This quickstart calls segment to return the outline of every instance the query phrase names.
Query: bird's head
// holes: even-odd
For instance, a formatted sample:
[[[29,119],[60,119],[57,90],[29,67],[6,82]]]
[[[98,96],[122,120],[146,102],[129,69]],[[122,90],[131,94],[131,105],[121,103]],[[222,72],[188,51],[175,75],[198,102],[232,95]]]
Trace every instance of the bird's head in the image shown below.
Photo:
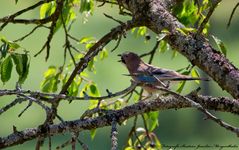
[[[141,61],[140,57],[136,54],[132,52],[126,52],[117,56],[120,56],[121,58],[120,62],[121,62],[127,66],[128,67],[134,67],[138,66]]]

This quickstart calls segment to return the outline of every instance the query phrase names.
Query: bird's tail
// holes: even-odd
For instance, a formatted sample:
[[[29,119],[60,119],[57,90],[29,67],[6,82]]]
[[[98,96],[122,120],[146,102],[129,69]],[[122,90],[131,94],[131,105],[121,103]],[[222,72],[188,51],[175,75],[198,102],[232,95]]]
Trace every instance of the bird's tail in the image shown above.
[[[168,79],[174,81],[178,81],[191,80],[198,80],[207,81],[211,81],[207,78],[203,78],[197,77],[199,78],[195,77],[179,77],[177,78],[178,77],[174,78]]]

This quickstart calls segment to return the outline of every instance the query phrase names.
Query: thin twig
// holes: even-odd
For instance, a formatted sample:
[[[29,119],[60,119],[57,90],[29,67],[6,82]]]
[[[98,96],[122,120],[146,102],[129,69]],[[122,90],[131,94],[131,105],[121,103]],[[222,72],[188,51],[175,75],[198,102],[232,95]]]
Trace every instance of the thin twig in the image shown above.
[[[14,22],[14,18],[18,17],[16,16],[20,16],[20,15],[29,11],[36,8],[37,7],[43,4],[54,0],[42,0],[40,1],[35,4],[31,6],[21,10],[9,16],[3,17],[5,18],[0,18],[0,22],[5,22],[1,25],[0,30],[1,32],[3,28],[10,22],[17,23],[15,22]]]
[[[230,25],[234,14],[236,10],[239,5],[239,2],[238,2],[233,9],[233,10],[230,16],[229,20],[227,24],[227,28],[229,28]]]
[[[112,52],[114,52],[118,47],[121,41],[122,37],[122,35],[119,35],[118,40],[117,38],[117,42],[115,46],[111,51]]]
[[[43,46],[42,46],[41,50],[34,55],[34,57],[38,56],[46,47],[46,52],[47,50],[45,60],[47,60],[49,56],[50,50],[50,44],[52,40],[54,33],[54,32],[56,25],[58,19],[62,13],[63,3],[64,5],[64,0],[59,0],[57,1],[56,2],[56,9],[54,13],[51,15],[53,16],[51,21],[50,31],[48,35],[47,40]]]
[[[239,128],[233,126],[225,122],[211,114],[211,113],[204,108],[203,107],[200,103],[196,103],[196,102],[192,100],[187,97],[181,95],[168,89],[159,87],[154,87],[159,90],[164,91],[170,94],[183,99],[186,101],[190,102],[192,106],[196,108],[206,115],[208,119],[212,120],[213,121],[222,127],[228,130],[233,132],[234,133],[239,137]]]
[[[161,41],[156,41],[155,45],[152,50],[148,52],[141,55],[140,56],[140,57],[144,57],[150,55],[150,58],[148,63],[151,64],[156,51],[158,49],[160,42]]]
[[[89,149],[87,145],[84,143],[78,138],[77,139],[78,143],[80,144],[83,150],[88,150]]]
[[[67,49],[70,55],[74,65],[76,66],[76,62],[74,57],[70,48],[71,48],[71,44],[68,37],[69,33],[68,35],[68,30],[66,28],[65,20],[64,19],[62,13],[61,15],[61,19],[63,23],[63,27],[65,35],[65,46],[64,44],[65,49],[64,52],[65,50],[64,57],[64,63],[65,65],[66,55],[66,51]]]
[[[103,13],[105,17],[106,17],[113,20],[122,25],[123,24],[125,23],[121,21],[120,20],[116,19],[115,18],[111,16],[106,14],[107,13]]]
[[[24,112],[31,106],[32,106],[32,101],[29,101],[28,105],[18,114],[18,117],[21,117]]]
[[[209,19],[217,6],[219,5],[217,4],[221,2],[221,0],[212,0],[211,4],[212,2],[212,6],[210,8],[208,13],[207,14],[206,19],[205,17],[202,23],[201,23],[197,31],[197,34],[201,34],[205,26],[209,20]]]
[[[0,110],[0,115],[8,110],[14,106],[18,103],[20,103],[24,101],[26,101],[26,99],[22,98],[16,98],[16,99],[2,108]]]
[[[40,25],[35,26],[31,31],[22,37],[17,39],[12,42],[16,42],[21,41],[23,40],[35,32],[38,28],[42,27],[49,28],[45,26],[40,24]]]

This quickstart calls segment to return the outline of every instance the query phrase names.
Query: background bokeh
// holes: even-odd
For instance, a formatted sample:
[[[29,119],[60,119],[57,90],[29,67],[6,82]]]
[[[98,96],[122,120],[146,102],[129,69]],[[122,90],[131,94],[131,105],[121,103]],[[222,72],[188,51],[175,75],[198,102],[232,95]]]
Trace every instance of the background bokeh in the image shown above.
[[[192,109],[170,110],[160,111],[159,120],[159,126],[156,132],[162,144],[169,145],[185,144],[190,145],[211,145],[216,144],[223,145],[236,144],[239,148],[238,138],[233,134],[209,120],[203,120],[204,116],[199,111]],[[128,77],[121,75],[128,72],[121,64],[117,62],[118,58],[117,55],[125,51],[132,51],[141,54],[152,49],[155,43],[155,35],[149,31],[152,38],[147,43],[143,37],[137,37],[128,31],[127,38],[122,40],[121,44],[115,52],[109,53],[109,57],[102,61],[98,61],[96,65],[96,74],[90,73],[90,77],[98,86],[101,91],[101,95],[105,94],[105,89],[109,89],[113,92],[121,90],[125,88],[130,84]],[[43,72],[51,65],[62,65],[63,61],[63,53],[64,35],[62,30],[57,32],[52,42],[52,47],[49,60],[45,63],[45,52],[37,57],[32,56],[39,51],[47,38],[48,33],[46,29],[41,29],[19,44],[30,52],[31,60],[30,73],[23,87],[24,89],[39,90],[40,83],[43,79]],[[239,1],[235,0],[229,0],[222,2],[213,15],[211,21],[210,33],[223,40],[227,47],[228,51],[227,57],[235,66],[239,67],[239,63],[238,59],[239,53],[239,9],[235,13],[230,28],[226,28],[227,22],[233,8]],[[76,22],[73,27],[70,33],[76,37],[93,36],[98,39],[117,25],[117,23],[105,17],[102,12],[109,14],[119,19],[126,20],[131,18],[123,17],[118,15],[118,7],[103,6],[99,8],[95,7],[94,15],[88,17],[88,22],[83,25],[84,17],[79,15]],[[45,115],[44,111],[35,104],[29,109],[19,119],[17,116],[28,103],[24,102],[11,109],[0,116],[0,137],[5,136],[12,132],[12,125],[16,126],[18,130],[34,127],[40,124],[44,121]],[[90,149],[110,149],[110,128],[107,127],[97,130],[96,138],[92,140],[88,131],[80,132],[80,139],[88,145]],[[173,69],[179,69],[188,66],[188,60],[179,54],[176,58],[172,59],[172,52],[168,51],[162,55],[158,51],[152,64],[162,67]],[[66,120],[78,119],[82,113],[88,106],[88,102],[75,101],[70,104],[62,102],[59,111],[60,115]],[[10,40],[16,39],[29,32],[35,26],[29,25],[19,25],[9,24],[0,34]],[[1,1],[0,10],[0,17],[3,17],[20,9],[31,5],[35,1],[20,1],[16,6],[13,1]],[[202,92],[215,96],[229,96],[226,92],[222,91],[218,85],[212,81],[202,84]],[[127,125],[121,125],[119,128],[119,140],[120,150],[125,144],[127,135],[133,122],[129,121]],[[239,126],[239,121],[238,116],[227,113],[212,112],[219,117],[236,126]],[[70,137],[69,133],[53,137],[53,148],[62,143]],[[11,81],[4,85],[0,82],[0,88],[4,89],[8,88],[13,89],[17,80],[17,75],[13,71]],[[35,140],[14,147],[8,148],[8,150],[21,149],[34,149],[35,144]],[[183,93],[188,93],[191,89],[195,89],[198,85],[194,82],[186,83],[186,87]],[[13,99],[13,97],[0,97],[0,107],[2,107]],[[40,16],[38,10],[27,13],[21,17],[31,18]],[[112,49],[116,43],[113,41],[107,47],[108,50]],[[47,149],[47,140],[43,149]],[[137,126],[144,126],[140,121]],[[212,41],[210,36],[208,40]]]

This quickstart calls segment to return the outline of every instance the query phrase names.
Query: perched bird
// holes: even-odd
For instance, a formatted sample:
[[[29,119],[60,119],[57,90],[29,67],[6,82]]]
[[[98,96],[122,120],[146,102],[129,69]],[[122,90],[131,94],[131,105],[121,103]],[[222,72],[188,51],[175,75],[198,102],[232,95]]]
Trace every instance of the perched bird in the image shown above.
[[[160,86],[165,88],[169,87],[171,82],[174,81],[193,80],[207,80],[209,79],[201,78],[196,78],[189,76],[183,75],[173,70],[165,69],[154,66],[146,63],[142,61],[140,57],[136,54],[132,52],[127,52],[120,55],[121,59],[120,61],[126,66],[129,72],[129,76],[131,76],[135,82],[140,83],[142,83],[142,87],[150,94],[151,94],[158,90],[154,87]]]

